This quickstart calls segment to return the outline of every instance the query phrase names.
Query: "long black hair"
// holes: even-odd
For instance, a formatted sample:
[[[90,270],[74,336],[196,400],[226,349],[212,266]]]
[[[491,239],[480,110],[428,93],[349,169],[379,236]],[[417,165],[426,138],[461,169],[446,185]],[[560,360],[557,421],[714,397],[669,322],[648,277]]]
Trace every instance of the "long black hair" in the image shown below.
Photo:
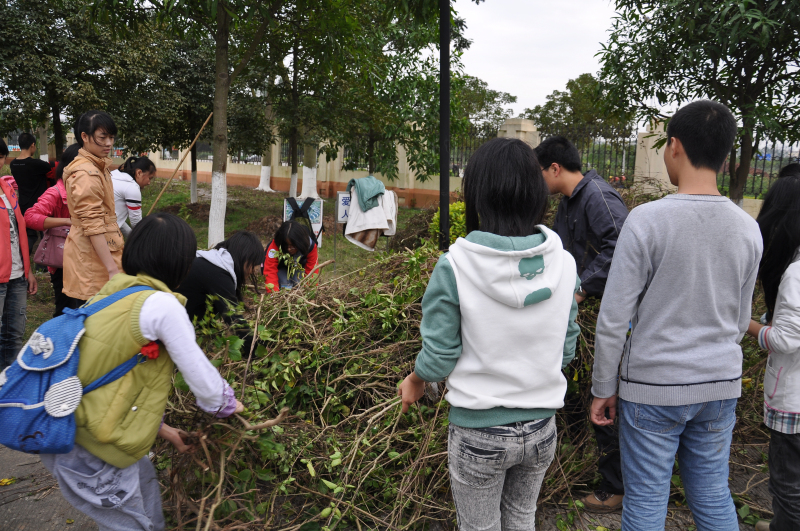
[[[148,157],[144,156],[136,157],[137,156],[132,156],[127,159],[119,169],[119,171],[126,173],[135,179],[137,169],[145,173],[151,173],[156,171],[156,166]]]
[[[108,135],[117,136],[117,127],[111,116],[104,112],[99,110],[91,110],[82,114],[76,122],[74,132],[76,140],[79,146],[83,148],[83,140],[81,134],[85,132],[90,137],[94,138],[96,131],[100,130],[105,131]]]
[[[495,138],[481,145],[470,158],[466,167],[463,183],[466,212],[466,233],[478,230],[504,236],[527,236],[536,233],[535,227],[542,222],[547,208],[549,192],[541,172],[541,168],[534,151],[529,145],[518,139],[504,138]]]
[[[290,243],[295,247],[302,256],[306,256],[312,249],[312,243],[311,236],[307,228],[299,222],[293,221],[285,221],[276,232],[274,238],[274,242],[280,249],[283,254],[287,253],[288,245]]]
[[[122,266],[126,274],[134,276],[141,272],[165,283],[170,290],[175,291],[189,271],[196,254],[196,237],[190,226],[184,220],[172,214],[160,212],[147,216],[133,228],[125,244],[122,257]]]
[[[59,165],[56,171],[56,180],[62,180],[64,171],[67,166],[72,163],[77,156],[79,152],[81,146],[78,144],[72,144],[65,149],[62,154]]]
[[[257,236],[254,232],[238,231],[233,234],[227,239],[217,244],[214,249],[226,249],[230,254],[234,262],[234,270],[236,277],[236,291],[237,297],[240,301],[243,295],[241,294],[245,279],[245,269],[262,264],[265,256],[265,250],[263,245]],[[253,285],[257,286],[257,282],[253,280]]]
[[[768,313],[773,314],[782,275],[787,269],[800,245],[800,175],[788,175],[774,182],[767,193],[761,210],[757,219],[763,239],[764,249],[759,268],[759,275],[764,291]]]

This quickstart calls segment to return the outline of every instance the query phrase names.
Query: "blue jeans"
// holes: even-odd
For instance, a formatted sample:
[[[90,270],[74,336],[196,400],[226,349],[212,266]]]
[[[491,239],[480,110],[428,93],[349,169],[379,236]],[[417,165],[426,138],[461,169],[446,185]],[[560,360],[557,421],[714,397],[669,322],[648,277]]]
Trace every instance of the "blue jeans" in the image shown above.
[[[11,280],[6,283],[0,283],[0,371],[12,364],[22,347],[22,341],[25,330],[27,301],[27,281],[24,276],[19,278]]]
[[[728,531],[738,529],[738,520],[728,484],[730,450],[737,398],[682,406],[652,406],[620,400],[618,409],[620,417],[620,441],[625,495],[622,517],[622,531],[659,531],[664,529],[674,461],[677,452],[681,478],[688,503],[699,531]]]
[[[464,428],[450,424],[448,439],[448,463],[459,531],[529,531],[535,529],[535,515],[539,492],[546,472],[554,457],[557,436],[554,417],[508,425],[476,429]]]

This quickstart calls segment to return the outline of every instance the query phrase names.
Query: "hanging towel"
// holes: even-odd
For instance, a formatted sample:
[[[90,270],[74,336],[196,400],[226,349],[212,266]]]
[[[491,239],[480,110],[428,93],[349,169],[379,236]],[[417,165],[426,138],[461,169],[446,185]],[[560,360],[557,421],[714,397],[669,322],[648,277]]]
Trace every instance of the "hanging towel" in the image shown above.
[[[385,191],[385,187],[383,183],[379,181],[373,176],[356,179],[352,179],[348,182],[346,190],[349,193],[354,186],[357,193],[359,205],[364,213],[379,205],[378,204],[378,198],[383,195]]]
[[[349,241],[362,248],[369,251],[374,251],[378,238],[382,235],[390,236],[395,234],[397,217],[397,196],[393,191],[389,190],[377,197],[377,207],[364,212],[361,208],[360,200],[351,201],[351,208],[345,231],[345,236]],[[357,197],[358,191],[357,187],[352,190],[352,196]]]

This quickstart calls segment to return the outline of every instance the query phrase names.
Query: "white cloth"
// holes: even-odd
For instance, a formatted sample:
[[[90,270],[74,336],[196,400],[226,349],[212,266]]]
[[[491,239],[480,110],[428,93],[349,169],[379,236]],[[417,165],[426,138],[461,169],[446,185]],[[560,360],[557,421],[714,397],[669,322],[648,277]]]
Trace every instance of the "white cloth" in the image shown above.
[[[142,200],[140,187],[133,177],[127,173],[116,170],[112,170],[111,174],[114,191],[115,207],[117,222],[124,236],[127,237],[135,226],[142,220],[141,204]],[[130,219],[130,227],[124,222]]]
[[[369,251],[374,251],[378,238],[382,234],[388,236],[396,234],[397,216],[397,196],[393,191],[388,190],[377,198],[378,206],[364,212],[360,209],[356,187],[351,188],[352,198],[350,202],[350,208],[345,232],[345,236],[349,241],[362,248]]]
[[[229,404],[225,392],[229,386],[196,343],[195,330],[183,306],[174,295],[163,292],[156,292],[147,298],[141,309],[139,320],[140,331],[145,338],[151,341],[161,341],[189,387],[195,396],[198,406],[206,412],[215,413]]]
[[[765,401],[770,408],[786,413],[800,413],[800,249],[782,276],[779,287],[771,326],[762,328],[759,337],[759,344],[770,352],[764,378],[764,393]]]
[[[196,252],[196,257],[203,258],[214,265],[228,272],[232,278],[235,286],[238,288],[238,284],[235,272],[234,262],[232,257],[227,249],[211,249],[209,250],[201,250]]]
[[[537,227],[546,237],[544,243],[526,250],[501,251],[459,238],[450,248],[446,257],[453,269],[458,293],[461,317],[462,354],[447,381],[447,400],[454,406],[474,410],[483,410],[497,407],[531,409],[539,408],[556,409],[563,407],[567,383],[561,369],[570,311],[573,303],[577,271],[574,259],[564,248],[557,234],[541,225]],[[511,326],[527,335],[521,342],[519,334],[504,333]]]
[[[12,266],[9,280],[13,280],[24,276],[24,265],[20,249],[20,243],[18,229],[18,223],[12,206],[6,195],[0,190],[0,196],[4,204],[9,217],[10,235],[10,242],[12,262]]]

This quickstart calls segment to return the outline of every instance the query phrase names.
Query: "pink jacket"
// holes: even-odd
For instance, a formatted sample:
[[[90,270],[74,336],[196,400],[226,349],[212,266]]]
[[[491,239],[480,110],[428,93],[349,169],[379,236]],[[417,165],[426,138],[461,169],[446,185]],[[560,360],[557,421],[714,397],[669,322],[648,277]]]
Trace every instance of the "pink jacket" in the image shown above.
[[[44,222],[47,217],[60,218],[71,218],[67,205],[66,188],[60,179],[54,186],[50,187],[41,195],[36,204],[31,207],[25,212],[24,217],[26,226],[32,229],[39,231],[44,230]],[[57,269],[48,267],[49,273],[54,273]]]

